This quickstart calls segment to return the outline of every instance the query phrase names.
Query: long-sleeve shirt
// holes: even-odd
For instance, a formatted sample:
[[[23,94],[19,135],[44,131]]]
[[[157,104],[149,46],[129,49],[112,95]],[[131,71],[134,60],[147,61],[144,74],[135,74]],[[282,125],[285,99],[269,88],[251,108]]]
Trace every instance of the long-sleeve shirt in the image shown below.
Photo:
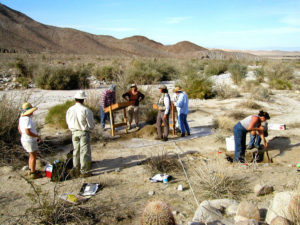
[[[127,96],[128,97],[129,101],[133,101],[135,102],[134,104],[135,106],[139,106],[139,102],[143,100],[145,96],[140,92],[138,91],[136,95],[134,95],[130,92],[132,91],[127,91],[129,92],[124,93],[122,96],[125,100]]]
[[[104,108],[116,103],[116,97],[115,92],[113,92],[108,89],[104,91],[102,95],[101,104],[102,108],[104,109]]]
[[[188,97],[186,93],[187,92],[181,92],[178,96],[178,98],[174,105],[178,108],[177,109],[178,114],[185,114],[187,115],[189,111],[188,108]]]
[[[76,103],[76,104],[69,108],[66,114],[66,121],[70,130],[73,132],[74,131],[89,131],[93,129],[95,125],[92,111],[82,104],[78,103]]]
[[[164,113],[165,115],[169,114],[170,110],[170,98],[168,93],[166,93],[162,95],[159,100],[158,103],[159,111],[161,106],[162,107],[164,108]]]

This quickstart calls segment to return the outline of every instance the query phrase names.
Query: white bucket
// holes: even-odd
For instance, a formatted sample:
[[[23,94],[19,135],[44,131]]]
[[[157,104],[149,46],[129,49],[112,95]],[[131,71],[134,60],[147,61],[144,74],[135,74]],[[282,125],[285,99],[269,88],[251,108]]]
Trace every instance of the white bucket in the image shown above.
[[[286,130],[286,128],[285,124],[268,124],[268,129],[271,130]]]
[[[235,151],[235,147],[234,136],[230,136],[232,137],[226,138],[226,145],[227,151]]]

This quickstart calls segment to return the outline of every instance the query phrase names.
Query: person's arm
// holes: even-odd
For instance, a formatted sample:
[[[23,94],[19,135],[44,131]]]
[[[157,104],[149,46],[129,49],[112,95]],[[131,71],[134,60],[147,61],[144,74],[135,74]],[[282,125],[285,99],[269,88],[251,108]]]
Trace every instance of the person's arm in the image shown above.
[[[18,131],[21,136],[22,136],[22,131],[21,133],[20,125],[18,125]]]
[[[165,118],[168,113],[169,115],[170,107],[170,101],[168,97],[166,95],[164,98],[164,104],[166,108],[164,114],[164,116]]]
[[[184,103],[184,95],[182,94],[181,93],[178,97],[178,99],[174,105],[177,107],[182,108]]]
[[[87,112],[86,119],[87,125],[88,123],[89,130],[95,129],[94,128],[95,126],[93,113],[92,111],[88,109]]]
[[[122,97],[124,99],[128,101],[130,101],[130,94],[127,92],[123,94]]]
[[[25,128],[25,133],[29,136],[38,138],[39,142],[41,142],[42,141],[40,136],[39,135],[32,132],[31,132],[30,128]]]
[[[248,130],[251,131],[259,131],[259,132],[263,131],[264,128],[261,126],[257,128],[254,126],[259,122],[259,118],[255,116],[252,116],[251,122],[250,123],[248,127]]]
[[[139,102],[143,100],[145,97],[145,95],[140,92],[139,91],[139,95],[138,100]]]

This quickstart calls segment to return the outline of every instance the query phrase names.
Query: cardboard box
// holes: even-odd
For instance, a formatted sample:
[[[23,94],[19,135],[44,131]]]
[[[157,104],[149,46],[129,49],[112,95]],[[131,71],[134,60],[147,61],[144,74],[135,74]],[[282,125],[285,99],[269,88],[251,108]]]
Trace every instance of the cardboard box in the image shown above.
[[[235,147],[234,136],[230,136],[232,137],[226,138],[226,145],[227,151],[235,151]]]

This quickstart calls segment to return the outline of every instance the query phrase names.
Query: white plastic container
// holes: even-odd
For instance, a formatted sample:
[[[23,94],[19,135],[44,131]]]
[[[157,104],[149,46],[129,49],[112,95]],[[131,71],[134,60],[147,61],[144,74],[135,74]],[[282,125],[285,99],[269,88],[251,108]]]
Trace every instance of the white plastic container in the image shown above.
[[[284,124],[268,124],[268,129],[271,130],[286,130],[286,125]]]
[[[230,136],[229,138],[226,138],[226,145],[227,151],[235,151],[235,149],[234,136]]]

